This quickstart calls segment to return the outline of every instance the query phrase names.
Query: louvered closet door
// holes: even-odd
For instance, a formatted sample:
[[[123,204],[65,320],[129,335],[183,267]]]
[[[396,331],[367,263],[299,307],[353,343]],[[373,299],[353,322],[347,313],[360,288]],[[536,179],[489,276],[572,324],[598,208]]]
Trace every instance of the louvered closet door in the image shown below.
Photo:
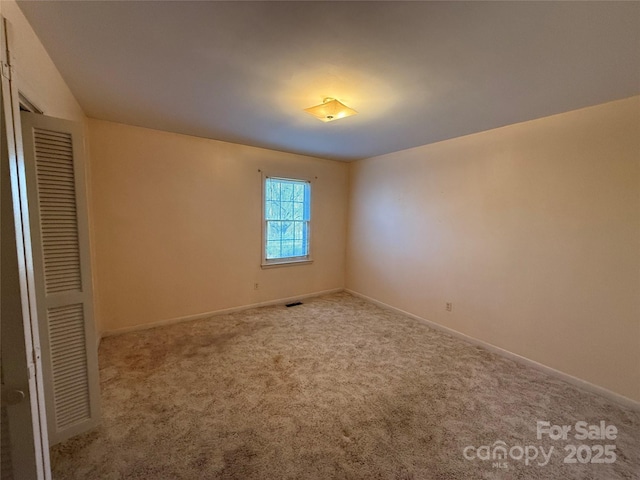
[[[99,386],[96,339],[93,312],[84,166],[84,147],[82,126],[73,122],[22,112],[24,153],[27,171],[27,187],[29,195],[37,303],[40,329],[49,437],[52,445],[96,426],[99,421]]]

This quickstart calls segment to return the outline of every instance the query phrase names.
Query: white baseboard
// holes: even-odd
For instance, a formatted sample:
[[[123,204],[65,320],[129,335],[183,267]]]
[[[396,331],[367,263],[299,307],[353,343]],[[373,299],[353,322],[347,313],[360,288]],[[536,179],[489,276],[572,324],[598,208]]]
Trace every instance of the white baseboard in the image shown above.
[[[384,309],[392,311],[401,314],[428,324],[432,328],[442,331],[472,344],[479,346],[502,356],[544,372],[578,387],[588,391],[599,395],[626,407],[635,410],[640,411],[640,402],[614,392],[535,361],[509,351],[439,324],[374,299],[358,292],[346,288],[344,291],[368,301]]]
[[[163,320],[155,322],[138,325],[111,330],[103,331],[101,337],[105,337],[117,335],[135,331],[150,329],[157,327],[201,319],[226,314],[233,313],[255,308],[267,306],[285,304],[305,299],[344,291],[344,288],[337,288],[278,299],[262,302],[201,313]]]

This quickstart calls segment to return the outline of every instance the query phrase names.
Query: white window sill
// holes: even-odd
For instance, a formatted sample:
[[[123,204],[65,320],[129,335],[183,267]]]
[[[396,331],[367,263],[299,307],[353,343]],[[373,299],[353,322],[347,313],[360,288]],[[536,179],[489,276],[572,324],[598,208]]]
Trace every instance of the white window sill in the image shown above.
[[[309,258],[304,258],[302,259],[281,259],[265,261],[262,263],[261,268],[264,269],[300,265],[310,264],[313,263],[313,260]]]

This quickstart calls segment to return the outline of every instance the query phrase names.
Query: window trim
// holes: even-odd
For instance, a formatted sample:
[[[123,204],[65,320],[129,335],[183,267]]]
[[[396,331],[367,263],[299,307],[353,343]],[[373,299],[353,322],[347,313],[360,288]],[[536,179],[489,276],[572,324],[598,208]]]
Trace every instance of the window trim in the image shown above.
[[[305,176],[295,175],[285,175],[269,173],[262,171],[262,186],[261,190],[262,202],[261,219],[262,227],[261,250],[261,268],[270,268],[309,264],[313,263],[312,253],[313,249],[313,229],[312,225],[313,211],[313,179]],[[266,252],[267,225],[266,214],[266,181],[270,179],[277,179],[304,182],[309,183],[309,200],[310,204],[309,208],[308,233],[308,254],[305,256],[289,257],[273,259],[266,259]]]

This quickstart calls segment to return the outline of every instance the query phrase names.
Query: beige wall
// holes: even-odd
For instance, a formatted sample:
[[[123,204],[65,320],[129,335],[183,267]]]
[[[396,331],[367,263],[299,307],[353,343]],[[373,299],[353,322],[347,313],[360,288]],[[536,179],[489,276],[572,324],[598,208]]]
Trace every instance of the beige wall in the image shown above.
[[[85,117],[81,108],[35,33],[14,0],[0,0],[0,14],[10,22],[10,36],[12,51],[15,62],[15,72],[19,90],[33,103],[47,115],[65,119],[83,122]]]
[[[96,307],[104,332],[218,310],[344,287],[348,166],[342,163],[101,121],[89,120],[91,157],[96,269],[100,290]],[[261,174],[259,169],[282,175],[316,177],[312,194],[313,264],[261,269]],[[254,291],[254,283],[259,283],[259,289]]]
[[[356,162],[351,165],[347,288],[636,400],[640,400],[640,97],[636,97]],[[445,312],[445,302],[453,302],[453,312]]]

